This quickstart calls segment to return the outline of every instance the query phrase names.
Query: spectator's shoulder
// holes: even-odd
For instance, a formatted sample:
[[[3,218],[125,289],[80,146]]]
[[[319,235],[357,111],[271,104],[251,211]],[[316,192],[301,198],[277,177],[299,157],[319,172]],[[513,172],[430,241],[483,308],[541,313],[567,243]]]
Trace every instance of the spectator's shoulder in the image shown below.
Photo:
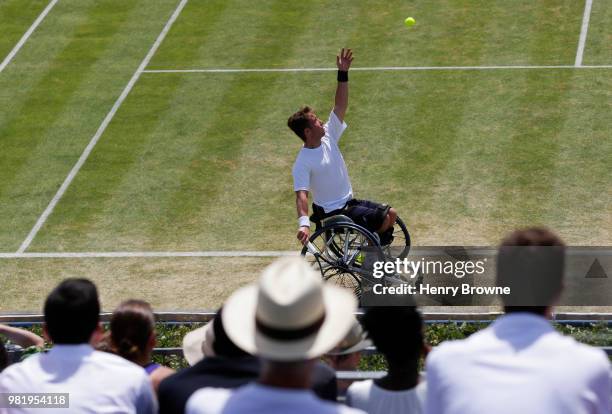
[[[40,353],[31,356],[20,362],[10,365],[0,373],[0,390],[21,390],[21,387],[32,388],[32,377],[38,377],[40,370],[40,360],[44,355],[44,353]]]
[[[93,357],[102,365],[110,371],[114,371],[118,375],[125,375],[141,380],[148,377],[145,371],[142,367],[119,356],[111,353],[100,351],[94,351]]]
[[[450,360],[461,360],[465,357],[473,356],[481,347],[486,345],[490,340],[489,335],[490,337],[489,327],[473,334],[467,338],[463,339],[445,341],[433,348],[427,357],[427,364],[430,365],[438,363],[445,363]]]
[[[466,353],[469,347],[469,343],[465,338],[460,340],[453,340],[445,341],[434,347],[427,357],[427,361],[436,361],[442,359],[450,358]]]
[[[225,405],[231,396],[233,390],[220,388],[204,388],[195,392],[188,400],[186,404],[185,411],[187,414],[200,413],[221,413]]]
[[[610,362],[605,352],[598,348],[578,342],[574,338],[567,336],[561,336],[562,340],[567,348],[569,355],[575,364],[587,369],[596,370],[594,371],[603,370],[607,373],[610,369]]]
[[[338,408],[338,413],[343,414],[366,414],[365,411],[360,410],[355,408],[349,407],[343,405],[337,404]]]
[[[356,395],[360,395],[365,392],[365,393],[369,393],[370,388],[371,389],[373,382],[372,380],[364,380],[362,381],[356,381],[354,382],[348,387],[347,391],[347,395],[351,395],[352,396]]]

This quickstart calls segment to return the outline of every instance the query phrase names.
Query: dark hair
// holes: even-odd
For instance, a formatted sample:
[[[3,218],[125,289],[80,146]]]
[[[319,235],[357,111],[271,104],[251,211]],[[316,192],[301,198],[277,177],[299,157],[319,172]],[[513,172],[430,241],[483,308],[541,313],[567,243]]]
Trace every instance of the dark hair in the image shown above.
[[[310,114],[314,111],[309,106],[305,106],[289,117],[288,122],[288,127],[305,142],[306,138],[304,132],[305,129],[311,127],[311,118]]]
[[[502,296],[505,312],[529,312],[543,315],[559,294],[562,288],[564,267],[565,245],[563,241],[550,230],[544,227],[532,227],[517,230],[508,235],[502,242],[499,249],[497,261],[497,285],[510,287],[511,294]]]
[[[367,309],[361,320],[363,326],[376,347],[385,357],[390,364],[418,363],[424,346],[423,323],[422,317],[415,307],[409,306],[375,306]]]
[[[8,365],[8,354],[4,345],[2,338],[0,338],[0,372],[2,372]]]
[[[212,322],[213,326],[214,340],[212,346],[215,355],[224,357],[233,358],[248,356],[250,355],[236,345],[234,343],[227,335],[222,323],[222,312],[223,308],[220,308]]]
[[[155,321],[152,309],[149,303],[145,301],[132,299],[122,302],[113,313],[110,324],[112,350],[119,355],[128,360],[135,362],[147,352],[147,345],[155,328]]]
[[[57,344],[76,344],[87,343],[98,325],[100,309],[97,290],[93,282],[86,279],[69,278],[63,281],[48,295],[44,305],[44,319],[47,331],[52,341]]]

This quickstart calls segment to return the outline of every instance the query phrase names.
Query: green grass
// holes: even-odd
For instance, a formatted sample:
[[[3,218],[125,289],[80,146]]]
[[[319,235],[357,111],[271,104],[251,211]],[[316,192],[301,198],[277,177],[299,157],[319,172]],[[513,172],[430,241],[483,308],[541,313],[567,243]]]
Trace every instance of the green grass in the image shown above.
[[[612,18],[612,3],[608,1],[594,1],[592,8],[589,31],[587,39],[587,53],[585,54],[584,65],[612,65],[612,28],[609,23]]]
[[[612,146],[606,136],[612,117],[610,110],[612,79],[585,72],[556,71],[383,73],[354,73],[351,110],[347,117],[348,128],[341,142],[357,195],[390,202],[406,218],[417,244],[455,243],[494,244],[508,228],[538,222],[559,229],[571,243],[604,244],[610,240],[610,229],[595,225],[609,219],[606,207],[612,201],[606,190],[611,179],[608,161]],[[32,250],[149,250],[296,249],[290,169],[300,143],[291,135],[282,121],[298,102],[311,102],[326,115],[334,82],[326,82],[329,74],[259,74],[181,75],[145,75],[130,98],[32,246]],[[257,95],[258,105],[250,107],[245,98]],[[325,86],[314,90],[304,88],[309,84]]]
[[[0,37],[0,61],[1,63],[33,23],[41,12],[42,12],[48,3],[44,0],[4,0],[0,2],[0,30],[2,34]]]
[[[535,223],[554,227],[569,244],[612,245],[611,182],[612,69],[573,70],[529,70],[387,72],[352,72],[347,132],[340,142],[357,196],[390,202],[407,222],[415,244],[494,244],[511,228]],[[285,127],[287,117],[302,104],[312,104],[325,119],[332,105],[335,82],[333,73],[143,74],[74,181],[33,242],[29,251],[246,250],[297,250],[290,169],[301,142]],[[356,52],[354,66],[503,65],[573,65],[584,4],[575,0],[515,1],[492,0],[342,1],[327,4],[262,0],[255,6],[243,0],[190,0],[149,65],[149,69],[331,67],[340,46],[352,46]],[[59,2],[0,77],[0,251],[13,252],[18,248],[67,175],[160,32],[178,1],[67,0]],[[171,289],[186,273],[189,285],[219,277],[199,260],[70,261],[54,260],[17,261],[0,259],[3,309],[31,310],[38,306],[33,293],[20,297],[19,287],[34,285],[42,295],[61,277],[78,273],[103,280],[122,277],[121,289],[138,289],[141,277],[152,285],[139,291],[163,306],[191,303]],[[43,8],[46,2],[0,0],[0,58],[7,53]],[[595,2],[584,60],[585,64],[612,64],[608,2]],[[230,291],[228,287],[201,300],[187,294],[197,308],[217,305]],[[411,30],[402,26],[403,19],[411,14],[418,22]],[[225,260],[225,268],[235,269],[239,261]],[[152,263],[166,270],[157,273]],[[108,293],[117,300],[120,291]]]

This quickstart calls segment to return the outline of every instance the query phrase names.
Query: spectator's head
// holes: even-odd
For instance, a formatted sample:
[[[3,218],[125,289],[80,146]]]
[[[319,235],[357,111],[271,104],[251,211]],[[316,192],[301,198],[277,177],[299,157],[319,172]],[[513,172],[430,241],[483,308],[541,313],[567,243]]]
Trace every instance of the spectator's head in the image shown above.
[[[141,365],[150,362],[150,358],[152,350],[155,344],[155,320],[151,306],[145,301],[132,299],[122,302],[113,313],[110,323],[111,341],[113,351],[124,358],[128,360]]]
[[[8,365],[8,354],[4,345],[2,338],[0,338],[0,372],[2,372]]]
[[[44,307],[45,331],[51,341],[57,344],[79,344],[88,343],[98,327],[100,308],[96,286],[90,281],[86,279],[77,279],[71,278],[63,281],[48,295]]]
[[[204,358],[215,356],[227,358],[238,358],[250,355],[238,347],[230,340],[226,333],[222,323],[222,318],[223,308],[220,308],[213,319],[206,325],[190,332],[183,338],[183,352],[186,359],[191,366]]]
[[[379,352],[383,354],[389,365],[390,370],[400,367],[410,366],[416,368],[426,348],[424,339],[423,320],[416,307],[408,306],[378,306],[367,309],[362,319],[362,323],[370,338]]]
[[[361,351],[373,344],[368,338],[359,321],[355,319],[351,328],[347,334],[343,339],[336,347],[326,354],[326,358],[330,366],[336,370],[355,370],[360,362],[361,356]]]
[[[317,117],[312,108],[305,106],[291,116],[288,120],[288,125],[291,130],[306,143],[310,138],[319,139],[323,137],[325,133],[322,121]]]
[[[565,245],[561,239],[551,231],[542,227],[532,227],[515,231],[509,235],[503,240],[499,249],[497,264],[497,286],[510,287],[510,295],[501,296],[506,312],[528,312],[545,315],[562,293],[565,255]]]
[[[270,372],[269,368],[281,378],[283,374],[292,375],[298,372],[316,358],[329,351],[342,340],[351,327],[354,319],[353,313],[356,308],[356,300],[349,291],[333,286],[323,284],[322,280],[302,258],[293,257],[279,259],[266,268],[257,283],[238,290],[229,298],[224,307],[222,322],[229,338],[239,347],[252,354],[260,356],[264,362],[263,372]]]

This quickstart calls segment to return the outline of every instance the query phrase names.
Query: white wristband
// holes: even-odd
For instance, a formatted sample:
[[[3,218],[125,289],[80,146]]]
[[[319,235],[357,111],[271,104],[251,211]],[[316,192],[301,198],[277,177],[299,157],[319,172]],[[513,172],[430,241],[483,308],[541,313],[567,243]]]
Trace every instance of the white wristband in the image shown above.
[[[299,227],[310,227],[310,220],[308,216],[301,216],[300,218],[299,216],[298,223]]]

